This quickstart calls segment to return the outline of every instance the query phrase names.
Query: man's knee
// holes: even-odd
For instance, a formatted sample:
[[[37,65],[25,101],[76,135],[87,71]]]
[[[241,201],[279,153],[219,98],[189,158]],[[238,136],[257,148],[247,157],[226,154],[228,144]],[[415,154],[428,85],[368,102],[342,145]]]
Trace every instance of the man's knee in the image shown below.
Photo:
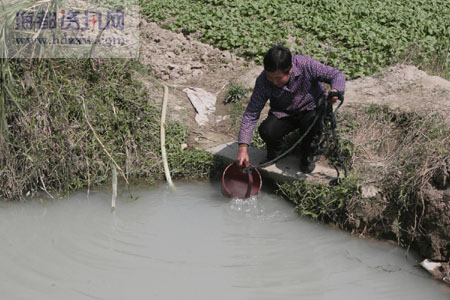
[[[267,140],[270,139],[270,130],[268,125],[267,122],[262,122],[258,129],[259,134],[263,140]]]
[[[280,130],[279,125],[277,122],[270,118],[268,118],[262,122],[258,129],[259,134],[264,141],[272,141],[280,139]]]

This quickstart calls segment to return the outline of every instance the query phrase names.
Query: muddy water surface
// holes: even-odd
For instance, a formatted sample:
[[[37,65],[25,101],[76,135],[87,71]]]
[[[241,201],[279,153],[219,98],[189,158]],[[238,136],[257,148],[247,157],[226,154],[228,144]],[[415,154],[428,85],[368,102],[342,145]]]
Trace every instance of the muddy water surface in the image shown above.
[[[135,190],[132,195],[140,197],[136,200],[129,200],[125,194],[118,198],[116,213],[110,211],[111,194],[103,191],[91,192],[88,199],[85,193],[76,194],[67,199],[43,203],[37,202],[0,204],[0,285],[1,299],[175,299],[410,299],[449,299],[450,295],[445,287],[430,279],[427,273],[418,268],[415,257],[390,244],[359,239],[299,217],[292,210],[292,205],[275,196],[263,193],[255,200],[245,202],[223,198],[219,186],[206,183],[178,184],[175,194],[164,187],[151,190]]]

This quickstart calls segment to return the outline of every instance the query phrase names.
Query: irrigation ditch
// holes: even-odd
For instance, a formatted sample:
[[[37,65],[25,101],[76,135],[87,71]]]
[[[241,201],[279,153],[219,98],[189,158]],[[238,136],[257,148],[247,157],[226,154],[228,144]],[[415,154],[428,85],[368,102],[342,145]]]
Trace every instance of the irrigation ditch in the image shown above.
[[[41,193],[61,198],[78,189],[110,182],[114,165],[123,179],[130,182],[143,180],[152,186],[165,178],[160,145],[160,112],[163,95],[163,80],[170,88],[166,141],[168,162],[173,180],[215,179],[219,176],[225,165],[201,148],[235,139],[239,124],[238,118],[249,96],[248,89],[260,67],[229,52],[225,52],[178,34],[159,28],[156,24],[143,21],[142,27],[145,40],[142,46],[143,55],[140,60],[102,59],[71,60],[67,59],[24,59],[2,60],[2,100],[0,143],[0,197],[3,201],[16,200],[23,201]],[[448,117],[449,102],[447,86],[440,84],[424,86],[423,82],[442,81],[434,77],[426,77],[417,69],[402,65],[350,83],[350,89],[362,92],[349,98],[338,118],[342,149],[352,174],[337,187],[298,182],[291,184],[277,184],[277,193],[293,202],[299,213],[352,232],[356,235],[391,240],[408,249],[415,249],[421,256],[443,263],[434,276],[450,284],[450,127]],[[205,127],[195,123],[195,112],[181,89],[193,86],[203,88],[217,95],[216,113]],[[241,85],[246,92],[240,101],[222,103],[231,87]],[[381,90],[367,87],[371,81],[374,87],[385,79],[387,88]],[[367,101],[371,99],[393,99],[388,102]],[[253,141],[255,145],[263,146],[256,135]],[[422,107],[427,102],[436,106]],[[409,104],[401,108],[401,102]]]

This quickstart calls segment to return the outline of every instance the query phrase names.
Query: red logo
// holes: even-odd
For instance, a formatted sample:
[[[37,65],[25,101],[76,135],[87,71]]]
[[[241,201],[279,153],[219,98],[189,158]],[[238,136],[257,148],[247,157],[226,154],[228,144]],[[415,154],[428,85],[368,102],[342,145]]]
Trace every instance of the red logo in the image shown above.
[[[93,26],[93,30],[95,27],[95,23],[99,21],[96,19],[95,18],[95,13],[92,18],[91,20],[90,18],[90,22],[92,22]]]

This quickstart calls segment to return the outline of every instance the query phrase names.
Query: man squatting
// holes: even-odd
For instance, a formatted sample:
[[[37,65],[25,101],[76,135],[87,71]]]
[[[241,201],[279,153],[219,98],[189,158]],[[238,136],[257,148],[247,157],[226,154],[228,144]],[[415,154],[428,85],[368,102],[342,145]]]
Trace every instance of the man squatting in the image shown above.
[[[283,153],[283,137],[294,130],[299,129],[302,136],[306,131],[318,112],[317,105],[320,98],[327,93],[321,82],[330,84],[331,90],[343,94],[345,89],[345,77],[343,73],[329,66],[323,64],[311,58],[300,55],[292,55],[289,49],[283,46],[277,45],[269,49],[264,58],[264,71],[257,77],[254,89],[248,105],[243,115],[238,139],[239,147],[237,158],[239,165],[249,161],[249,156],[247,148],[250,144],[254,129],[267,100],[270,100],[270,110],[268,116],[261,124],[258,129],[260,135],[266,144],[267,152],[267,160],[271,160]],[[314,154],[311,148],[311,143],[315,135],[320,135],[322,129],[318,121],[301,143],[300,170],[304,173],[310,173],[315,169],[315,164],[312,160]],[[330,104],[337,103],[337,96],[329,100]]]

